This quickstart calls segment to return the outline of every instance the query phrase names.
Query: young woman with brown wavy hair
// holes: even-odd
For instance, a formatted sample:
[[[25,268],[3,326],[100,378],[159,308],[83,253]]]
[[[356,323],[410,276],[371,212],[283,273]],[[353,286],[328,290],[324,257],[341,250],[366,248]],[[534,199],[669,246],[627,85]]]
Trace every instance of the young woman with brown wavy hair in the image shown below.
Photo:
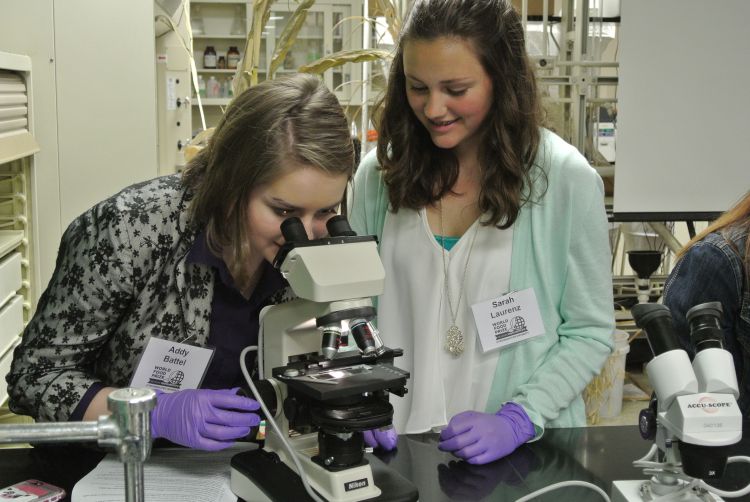
[[[379,125],[378,148],[363,160],[355,177],[350,222],[361,233],[378,234],[386,275],[385,293],[379,298],[378,327],[386,344],[405,348],[405,357],[398,363],[412,373],[410,393],[394,402],[394,423],[398,431],[412,433],[442,429],[439,447],[478,465],[511,453],[517,446],[540,436],[546,427],[585,426],[582,390],[599,371],[611,351],[614,324],[609,250],[602,180],[575,148],[541,126],[541,112],[533,68],[527,55],[521,19],[507,0],[416,0],[404,24],[392,64]]]

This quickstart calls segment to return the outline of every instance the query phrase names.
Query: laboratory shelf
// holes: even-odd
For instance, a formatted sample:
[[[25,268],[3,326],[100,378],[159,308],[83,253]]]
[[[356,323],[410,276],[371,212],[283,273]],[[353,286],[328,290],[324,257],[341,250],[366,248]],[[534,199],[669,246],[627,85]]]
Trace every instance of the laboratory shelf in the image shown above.
[[[198,73],[217,73],[232,74],[236,73],[236,69],[215,69],[205,68],[196,69]]]
[[[205,106],[225,106],[229,104],[232,98],[202,98],[202,104]],[[197,98],[192,98],[192,106],[198,106]]]
[[[241,35],[221,34],[192,34],[193,39],[234,39],[245,40],[247,35],[239,34]]]
[[[23,241],[24,237],[24,230],[0,230],[0,256],[4,256],[7,252],[13,249],[19,245]]]

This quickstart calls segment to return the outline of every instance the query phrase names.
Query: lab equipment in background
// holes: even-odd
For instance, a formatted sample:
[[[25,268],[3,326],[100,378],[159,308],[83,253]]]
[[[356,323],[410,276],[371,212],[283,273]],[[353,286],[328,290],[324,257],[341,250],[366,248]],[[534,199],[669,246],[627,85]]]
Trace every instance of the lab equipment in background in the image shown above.
[[[203,18],[200,5],[191,6],[190,21],[192,35],[202,35],[205,33],[204,26]]]
[[[210,76],[207,82],[206,87],[206,94],[207,98],[221,98],[221,87],[219,81],[214,76]]]
[[[240,54],[236,46],[230,46],[227,55],[227,69],[236,69],[239,63],[240,59]]]
[[[382,294],[385,275],[374,236],[356,236],[343,216],[337,216],[328,221],[329,237],[310,241],[300,220],[296,217],[285,220],[282,227],[285,242],[274,261],[299,299],[268,307],[261,312],[258,357],[260,382],[264,382],[265,398],[251,385],[255,398],[263,403],[265,416],[272,427],[266,431],[265,448],[241,453],[232,458],[231,488],[236,495],[247,500],[316,500],[305,487],[310,487],[326,501],[395,500],[417,500],[418,493],[413,484],[372,456],[364,457],[364,431],[391,426],[393,409],[388,400],[388,393],[404,396],[408,373],[394,366],[392,360],[403,352],[383,346],[375,328],[370,321],[376,314],[370,297]],[[343,346],[341,334],[350,331],[357,346]]]
[[[645,303],[649,302],[651,294],[651,276],[659,267],[661,263],[662,255],[661,251],[651,250],[633,250],[627,252],[629,265],[636,273],[636,286],[638,303]]]
[[[156,95],[158,135],[158,176],[179,172],[185,164],[184,148],[192,134],[193,97],[197,98],[200,91],[198,76],[193,70],[196,64],[185,42],[193,36],[199,37],[204,34],[203,16],[199,7],[191,23],[186,11],[187,7],[187,0],[156,0],[154,4],[155,22],[155,36],[154,45],[157,60],[156,69]],[[147,179],[142,176],[136,179]]]
[[[234,93],[233,94],[232,80],[230,77],[226,77],[224,81],[223,97],[228,98],[232,98]]]
[[[614,163],[616,159],[616,126],[614,118],[605,107],[600,107],[598,121],[594,123],[595,146],[598,151],[607,162]]]
[[[151,454],[151,421],[150,414],[156,404],[156,393],[150,389],[123,388],[111,392],[107,399],[108,408],[112,415],[100,417],[97,422],[52,422],[44,423],[0,425],[0,444],[25,442],[38,443],[96,442],[99,446],[114,449],[125,466],[125,493],[127,502],[144,501],[144,489],[143,464]]]
[[[234,15],[231,28],[230,35],[245,35],[245,26],[244,15],[242,11],[242,6],[236,5],[234,11]]]
[[[198,81],[198,88],[199,96],[203,98],[207,98],[207,89],[206,82],[202,75],[199,75],[197,79]]]
[[[215,50],[213,46],[209,45],[204,49],[203,64],[204,69],[216,69],[217,63],[217,55]]]
[[[634,462],[634,466],[643,467],[650,480],[614,481],[612,502],[639,502],[669,495],[669,500],[692,501],[719,501],[721,496],[740,496],[750,492],[750,485],[736,492],[725,493],[711,487],[702,480],[722,478],[727,462],[739,460],[748,461],[747,457],[728,459],[728,449],[742,438],[742,416],[736,400],[739,393],[732,355],[723,349],[720,325],[721,305],[716,301],[695,306],[687,313],[691,340],[696,349],[696,355],[691,365],[688,355],[680,346],[673,328],[671,314],[666,306],[658,304],[638,304],[631,308],[635,321],[646,333],[654,357],[646,367],[649,379],[655,390],[655,397],[639,417],[639,426],[643,439],[656,441],[646,456]]]

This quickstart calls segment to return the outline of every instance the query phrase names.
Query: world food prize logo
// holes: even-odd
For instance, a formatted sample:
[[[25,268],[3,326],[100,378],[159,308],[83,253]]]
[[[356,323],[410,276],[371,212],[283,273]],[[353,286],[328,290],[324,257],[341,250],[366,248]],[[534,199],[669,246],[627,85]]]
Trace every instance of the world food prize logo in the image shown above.
[[[510,324],[510,328],[513,333],[518,333],[527,331],[526,323],[524,318],[520,316],[516,316],[511,319]]]
[[[526,324],[525,318],[521,316],[515,316],[509,319],[504,319],[494,323],[493,325],[495,333],[495,337],[497,341],[511,337],[519,336],[527,333],[528,331]]]
[[[183,371],[178,369],[173,370],[160,366],[156,366],[153,371],[148,383],[151,384],[172,389],[179,390],[181,387],[182,382],[185,376]]]

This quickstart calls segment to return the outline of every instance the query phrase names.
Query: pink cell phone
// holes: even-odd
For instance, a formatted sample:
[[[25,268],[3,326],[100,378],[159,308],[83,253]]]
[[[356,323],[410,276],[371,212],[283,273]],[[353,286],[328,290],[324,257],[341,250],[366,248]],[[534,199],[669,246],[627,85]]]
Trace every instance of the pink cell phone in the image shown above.
[[[65,490],[56,486],[34,479],[29,479],[4,488],[0,489],[0,501],[27,502],[54,502],[62,500],[66,494]]]

